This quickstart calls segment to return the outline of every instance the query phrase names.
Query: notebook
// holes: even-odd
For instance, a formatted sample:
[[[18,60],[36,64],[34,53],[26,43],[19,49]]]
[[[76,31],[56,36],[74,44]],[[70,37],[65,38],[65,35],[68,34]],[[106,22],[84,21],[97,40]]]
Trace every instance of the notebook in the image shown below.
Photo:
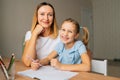
[[[39,70],[35,70],[37,71],[31,69],[23,71],[17,72],[17,74],[30,77],[33,78],[37,78],[41,80],[67,80],[74,76],[78,74],[77,72],[63,71],[57,69],[51,66],[42,66]]]

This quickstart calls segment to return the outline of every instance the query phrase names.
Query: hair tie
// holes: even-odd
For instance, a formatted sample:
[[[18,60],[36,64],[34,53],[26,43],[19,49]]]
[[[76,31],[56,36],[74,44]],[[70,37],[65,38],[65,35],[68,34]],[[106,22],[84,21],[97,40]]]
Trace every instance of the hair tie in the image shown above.
[[[80,30],[81,29],[84,27],[80,26]]]

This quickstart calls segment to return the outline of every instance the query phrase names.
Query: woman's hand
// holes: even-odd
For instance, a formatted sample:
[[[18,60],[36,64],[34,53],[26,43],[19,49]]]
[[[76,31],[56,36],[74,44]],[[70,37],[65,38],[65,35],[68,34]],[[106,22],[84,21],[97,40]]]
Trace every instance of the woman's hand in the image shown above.
[[[56,67],[54,68],[60,69],[61,65],[61,63],[57,60],[59,59],[51,59],[50,63],[51,61],[51,66]]]
[[[31,69],[36,70],[37,70],[41,67],[41,63],[40,65],[39,60],[35,60],[31,62]]]
[[[37,24],[33,32],[33,34],[38,35],[43,32],[44,32],[44,30],[43,26],[42,26],[39,24]]]

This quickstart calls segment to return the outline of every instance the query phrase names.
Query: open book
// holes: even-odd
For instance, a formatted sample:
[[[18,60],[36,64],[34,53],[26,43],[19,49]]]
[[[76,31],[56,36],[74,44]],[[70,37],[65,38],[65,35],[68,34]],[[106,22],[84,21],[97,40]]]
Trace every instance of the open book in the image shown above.
[[[19,72],[17,73],[20,75],[27,76],[33,78],[37,78],[41,80],[67,80],[74,76],[78,74],[77,72],[63,71],[57,69],[50,66],[42,66],[40,69],[35,71],[31,69]]]

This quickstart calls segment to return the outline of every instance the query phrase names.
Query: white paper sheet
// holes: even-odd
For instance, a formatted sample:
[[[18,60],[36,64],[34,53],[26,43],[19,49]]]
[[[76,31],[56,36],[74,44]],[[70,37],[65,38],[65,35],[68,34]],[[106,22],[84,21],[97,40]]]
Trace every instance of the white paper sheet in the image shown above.
[[[17,73],[20,75],[27,76],[32,78],[36,78],[35,77],[40,79],[41,80],[67,80],[74,76],[78,74],[77,72],[63,71],[56,69],[50,66],[44,66],[39,69],[40,70],[35,71],[31,69],[19,72]]]

